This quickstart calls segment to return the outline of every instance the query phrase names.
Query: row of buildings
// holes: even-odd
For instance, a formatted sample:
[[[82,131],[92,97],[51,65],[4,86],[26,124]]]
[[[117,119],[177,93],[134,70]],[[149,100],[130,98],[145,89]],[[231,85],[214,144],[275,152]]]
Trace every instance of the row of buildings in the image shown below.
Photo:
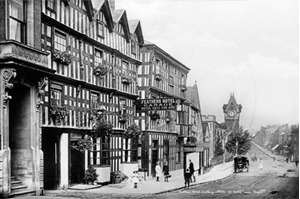
[[[146,176],[153,176],[156,162],[168,162],[171,173],[182,172],[188,159],[192,159],[197,171],[209,166],[214,150],[214,135],[218,126],[215,116],[202,116],[197,85],[189,87],[186,84],[190,69],[156,45],[144,40],[140,21],[127,19],[126,10],[116,10],[114,0],[49,0],[45,1],[35,0],[2,0],[0,4],[0,62],[1,85],[0,90],[0,164],[0,196],[5,197],[26,193],[41,194],[44,189],[59,189],[82,181],[84,171],[91,164],[97,169],[99,183],[106,183],[110,181],[110,173],[115,170],[130,175],[133,170],[138,170]],[[97,114],[102,114],[113,126],[113,131],[110,136],[98,137],[92,150],[83,153],[71,147],[80,139],[93,130],[94,120]],[[239,117],[240,107],[236,103],[232,107],[233,95],[223,110],[231,126],[237,124],[233,121]],[[150,104],[163,104],[164,98],[173,108],[140,110],[138,102],[149,100]],[[138,125],[144,134],[144,139],[124,136],[126,129],[134,123]],[[21,185],[15,186],[18,181]]]
[[[294,125],[290,126],[287,124],[283,125],[269,125],[265,127],[261,127],[261,128],[257,133],[253,141],[262,146],[263,146],[275,154],[276,154],[284,156],[288,158],[292,161],[294,161],[299,158],[299,125]]]

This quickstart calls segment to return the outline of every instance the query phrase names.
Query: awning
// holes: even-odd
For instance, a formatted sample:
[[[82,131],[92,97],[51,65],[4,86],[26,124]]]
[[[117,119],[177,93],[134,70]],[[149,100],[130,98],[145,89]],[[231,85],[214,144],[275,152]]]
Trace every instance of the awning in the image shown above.
[[[271,149],[272,151],[276,149],[279,145],[278,143],[276,146],[275,146]]]

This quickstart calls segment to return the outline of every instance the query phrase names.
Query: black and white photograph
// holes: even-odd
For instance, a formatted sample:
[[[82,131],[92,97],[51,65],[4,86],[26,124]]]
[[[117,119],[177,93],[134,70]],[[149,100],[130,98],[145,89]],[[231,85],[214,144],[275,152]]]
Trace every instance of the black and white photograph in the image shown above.
[[[299,193],[299,0],[0,0],[0,188],[0,198],[41,199],[106,199],[110,198],[141,199],[160,199],[225,198],[229,199],[278,198],[298,199]]]

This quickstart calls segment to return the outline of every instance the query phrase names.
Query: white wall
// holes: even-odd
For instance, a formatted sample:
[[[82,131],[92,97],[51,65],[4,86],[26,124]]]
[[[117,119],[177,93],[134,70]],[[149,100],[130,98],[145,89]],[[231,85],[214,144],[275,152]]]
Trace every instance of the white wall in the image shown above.
[[[60,168],[61,173],[60,174],[61,178],[60,187],[63,188],[65,187],[66,188],[68,187],[69,179],[69,155],[69,136],[67,133],[63,133],[61,136],[60,143],[60,149],[61,153],[60,156],[60,160],[61,170]]]
[[[193,161],[194,166],[194,170],[198,170],[199,168],[199,152],[196,152],[192,153],[187,153],[186,156],[186,161],[185,159],[187,167],[189,166],[189,161],[191,158],[192,163]]]

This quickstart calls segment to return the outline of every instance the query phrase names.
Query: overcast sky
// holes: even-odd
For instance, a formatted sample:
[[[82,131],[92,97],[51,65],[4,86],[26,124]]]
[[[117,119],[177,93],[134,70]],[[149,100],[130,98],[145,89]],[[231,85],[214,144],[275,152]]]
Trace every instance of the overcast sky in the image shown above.
[[[243,106],[239,123],[246,128],[259,130],[261,126],[277,124],[299,124],[299,118],[299,0],[233,0],[229,1],[223,0],[213,0],[209,1],[199,0],[116,0],[116,9],[125,9],[128,19],[139,19],[141,22],[144,39],[154,43],[191,69],[188,75],[188,85],[193,86],[196,80],[199,91],[202,115],[215,115],[219,123],[224,122],[224,117],[222,106],[228,102],[231,92],[233,92],[237,102]]]

